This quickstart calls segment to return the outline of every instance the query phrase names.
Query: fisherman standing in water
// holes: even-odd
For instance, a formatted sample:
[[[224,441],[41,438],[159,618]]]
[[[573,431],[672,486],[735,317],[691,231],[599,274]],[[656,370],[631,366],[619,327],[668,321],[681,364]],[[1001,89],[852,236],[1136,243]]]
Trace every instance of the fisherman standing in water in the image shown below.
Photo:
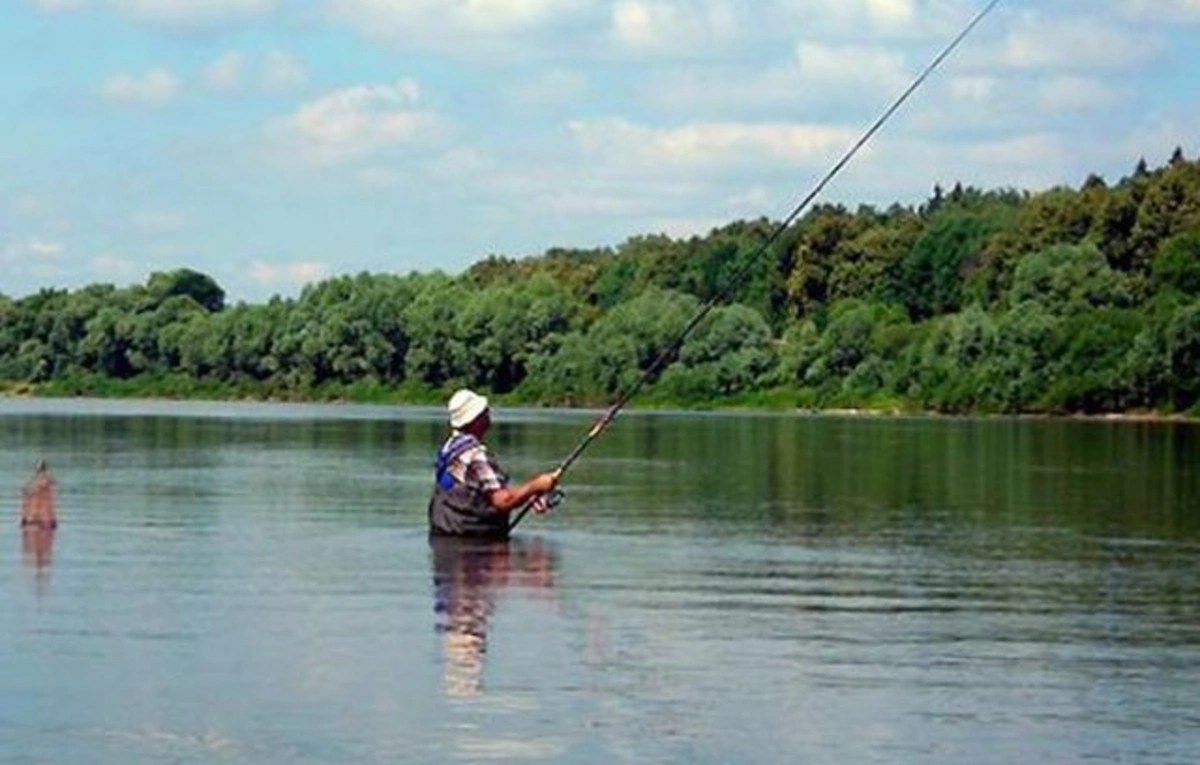
[[[499,467],[482,441],[491,424],[487,398],[465,389],[456,392],[448,402],[449,422],[453,431],[439,452],[436,465],[436,482],[428,508],[430,534],[440,536],[507,538],[509,531],[509,514],[530,502],[538,512],[544,512],[548,507],[544,497],[558,485],[558,472],[542,473],[517,486],[510,486],[508,477]]]

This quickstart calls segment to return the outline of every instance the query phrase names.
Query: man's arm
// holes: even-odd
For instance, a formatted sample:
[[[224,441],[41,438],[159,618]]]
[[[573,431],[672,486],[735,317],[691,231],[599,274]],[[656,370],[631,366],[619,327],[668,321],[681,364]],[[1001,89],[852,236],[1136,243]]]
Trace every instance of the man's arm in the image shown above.
[[[496,510],[507,513],[522,506],[531,499],[551,492],[558,483],[559,476],[556,471],[538,475],[523,483],[514,487],[502,487],[488,492],[487,496],[490,503]]]

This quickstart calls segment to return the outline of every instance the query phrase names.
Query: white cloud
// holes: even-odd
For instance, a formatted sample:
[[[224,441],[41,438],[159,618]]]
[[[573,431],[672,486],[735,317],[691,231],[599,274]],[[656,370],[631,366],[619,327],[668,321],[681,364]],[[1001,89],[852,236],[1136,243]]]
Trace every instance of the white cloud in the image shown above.
[[[1154,59],[1163,49],[1162,41],[1158,37],[1114,25],[1095,17],[1052,18],[1036,12],[1027,12],[1021,14],[1009,28],[998,49],[985,55],[984,62],[1012,69],[1087,72],[1098,69],[1121,70],[1139,67]]]
[[[459,33],[468,33],[474,37],[500,37],[542,28],[571,17],[599,0],[402,0],[328,0],[329,11],[334,18],[355,28],[367,36],[379,39],[402,39],[433,47],[461,47],[464,43]]]
[[[529,197],[536,207],[557,215],[614,216],[625,216],[635,211],[640,206],[631,196],[590,186],[586,189],[555,189],[544,186],[533,196]],[[523,183],[527,183],[529,179],[523,179]]]
[[[884,48],[851,44],[824,44],[804,42],[797,44],[792,60],[760,70],[677,67],[667,73],[645,77],[637,89],[649,107],[685,113],[740,115],[768,110],[776,113],[785,106],[791,114],[801,109],[809,116],[821,110],[843,118],[856,117],[861,111],[877,112],[908,84],[909,74],[904,55]]]
[[[28,273],[59,274],[63,271],[60,257],[65,251],[65,247],[62,243],[38,238],[29,238],[22,242],[4,244],[0,241],[0,263],[15,265],[17,271],[23,270]]]
[[[726,205],[735,209],[746,211],[745,215],[756,215],[766,210],[771,201],[769,191],[760,185],[756,185],[730,196],[726,201]]]
[[[32,0],[32,4],[38,9],[44,12],[51,13],[73,10],[84,7],[89,0]]]
[[[301,61],[292,55],[280,50],[271,50],[264,55],[259,66],[258,85],[262,90],[271,93],[279,93],[294,90],[303,86],[307,80],[307,70]],[[246,82],[250,65],[248,56],[239,51],[226,51],[205,69],[204,80],[208,87],[219,92],[231,93],[240,90]]]
[[[634,47],[654,47],[669,39],[668,31],[677,12],[673,6],[656,5],[638,0],[624,0],[613,7],[613,29],[618,41]]]
[[[1048,158],[1065,156],[1068,148],[1061,137],[1056,134],[1043,132],[1011,136],[999,139],[965,144],[959,147],[958,153],[968,161],[987,166],[1016,167],[1030,163],[1043,164]]]
[[[209,65],[204,71],[204,81],[211,89],[223,92],[231,92],[240,89],[244,64],[242,54],[235,51],[230,51],[223,54]]]
[[[315,261],[300,261],[284,263],[268,263],[254,260],[250,265],[249,278],[258,285],[268,287],[286,286],[293,287],[325,279],[331,271],[327,264]]]
[[[414,80],[404,79],[392,85],[359,85],[329,93],[303,105],[276,127],[276,131],[308,162],[326,164],[365,158],[384,150],[409,144],[423,143],[439,136],[442,126],[441,121],[434,113],[418,108],[419,86]]]
[[[1095,78],[1068,75],[1050,78],[1039,83],[1037,87],[1037,96],[1041,106],[1048,111],[1082,111],[1102,108],[1116,103],[1121,97],[1120,91]]]
[[[401,179],[398,173],[386,167],[380,166],[365,166],[355,171],[354,178],[361,186],[373,189],[389,189],[396,186]]]
[[[1094,130],[1090,121],[1080,124],[1080,120],[1109,111],[1131,99],[1127,88],[1111,85],[1107,79],[1070,74],[1041,74],[1017,72],[1000,75],[969,75],[929,84],[920,105],[911,109],[904,122],[927,137],[940,136],[948,140],[964,136],[1022,134],[1064,127],[1068,121],[1074,122],[1076,130]]]
[[[429,166],[430,171],[434,176],[444,179],[470,179],[477,178],[491,169],[491,163],[482,152],[475,148],[466,146],[459,146],[451,149],[439,155]]]
[[[1200,22],[1200,0],[1121,0],[1115,4],[1118,11],[1129,18],[1153,22],[1181,21],[1186,22]]]
[[[276,92],[293,90],[302,87],[307,80],[308,75],[305,67],[300,60],[288,53],[278,50],[272,50],[267,54],[263,64],[261,81],[264,88],[269,91]]]
[[[644,233],[648,234],[653,233],[661,234],[676,239],[685,239],[695,236],[704,236],[713,230],[729,223],[731,218],[723,216],[701,217],[678,216],[676,217],[666,217],[650,220],[646,226]]]
[[[749,161],[767,161],[789,165],[805,165],[826,157],[832,149],[845,146],[851,138],[851,132],[838,126],[777,123],[699,123],[669,128],[656,128],[618,119],[589,121],[579,120],[569,123],[569,132],[592,162],[638,168],[644,170],[690,168],[702,169],[727,167]]]
[[[646,51],[694,50],[697,45],[721,44],[737,36],[739,25],[737,17],[729,3],[717,0],[620,0],[612,8],[612,30],[615,41],[624,47]]]
[[[961,0],[925,0],[919,3],[915,0],[772,0],[756,10],[756,15],[765,19],[770,28],[791,30],[808,39],[874,41],[884,38],[905,38],[920,39],[931,36],[945,37],[963,26],[977,9],[974,3]]]
[[[132,260],[109,254],[103,254],[92,258],[89,264],[91,272],[101,278],[114,281],[120,279],[122,280],[137,277],[141,271]]]
[[[994,98],[1001,86],[1001,80],[995,76],[977,75],[975,76],[967,76],[953,77],[949,80],[948,89],[951,96],[956,99],[978,102],[985,102]]]
[[[274,10],[277,0],[110,0],[119,11],[135,19],[171,28],[186,28],[207,27],[266,15]]]
[[[1109,155],[1106,160],[1129,167],[1137,157],[1145,157],[1152,165],[1165,163],[1176,146],[1181,147],[1189,158],[1200,157],[1200,139],[1194,127],[1200,120],[1200,108],[1193,103],[1181,114],[1171,117],[1160,115],[1150,115],[1129,134],[1120,140],[1108,144]]]
[[[204,25],[266,14],[274,9],[277,0],[31,0],[32,4],[41,11],[50,13],[81,8],[94,3],[110,5],[122,13],[133,18],[169,26],[185,26]]]
[[[38,258],[54,258],[62,254],[64,247],[61,243],[38,239],[29,239],[25,245],[25,250],[31,255]]]
[[[902,54],[880,47],[873,47],[846,45],[826,45],[815,43],[800,43],[796,50],[796,62],[800,76],[813,84],[821,83],[826,87],[839,90],[848,85],[860,88],[866,86],[871,89],[898,93],[910,80]]]
[[[866,0],[867,17],[877,26],[888,28],[908,26],[913,20],[916,14],[915,0]]]
[[[518,105],[528,107],[565,104],[579,100],[585,96],[589,87],[588,79],[582,72],[562,69],[553,69],[541,73],[531,80],[513,87],[511,91],[511,100]]]
[[[167,103],[174,99],[179,91],[180,83],[176,76],[165,68],[153,68],[141,74],[119,74],[108,77],[101,86],[101,95],[107,100],[114,103],[127,103],[149,105],[159,105]]]
[[[922,134],[895,136],[875,142],[875,152],[869,157],[859,156],[829,188],[826,195],[858,202],[868,201],[883,204],[914,199],[931,190],[936,182],[947,187],[957,182],[987,188],[1042,189],[1056,184],[1082,181],[1073,176],[1081,155],[1094,156],[1095,147],[1085,141],[1070,141],[1060,133],[1049,131],[1011,132],[998,138],[942,140]]]
[[[129,226],[135,231],[145,234],[160,234],[177,232],[186,228],[188,224],[187,217],[181,213],[146,210],[142,210],[132,213],[129,217]]]
[[[524,163],[507,166],[489,166],[470,188],[482,198],[484,207],[492,210],[495,220],[505,228],[533,218],[548,220],[550,226],[561,226],[565,230],[575,226],[580,216],[593,220],[620,219],[623,230],[635,220],[664,217],[688,206],[705,185],[684,177],[689,174],[688,168],[653,168],[633,165],[625,158],[613,155],[593,161],[585,157],[578,161],[558,162],[535,165]]]
[[[27,217],[39,215],[47,213],[50,207],[43,199],[36,195],[28,194],[21,194],[11,199],[8,206],[14,215],[22,217]]]
[[[477,30],[516,29],[535,27],[549,23],[562,16],[576,11],[588,3],[577,0],[462,0],[452,7],[463,26]]]

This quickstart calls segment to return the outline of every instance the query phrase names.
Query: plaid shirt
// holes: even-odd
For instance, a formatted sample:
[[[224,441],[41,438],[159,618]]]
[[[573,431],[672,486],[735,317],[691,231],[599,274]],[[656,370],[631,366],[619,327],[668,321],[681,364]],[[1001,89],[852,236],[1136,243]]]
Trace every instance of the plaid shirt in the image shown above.
[[[500,468],[485,445],[481,441],[476,443],[462,451],[449,462],[447,472],[457,482],[477,491],[490,492],[504,487],[508,484],[509,478]],[[443,450],[449,449],[453,440],[463,435],[457,430],[444,445]]]

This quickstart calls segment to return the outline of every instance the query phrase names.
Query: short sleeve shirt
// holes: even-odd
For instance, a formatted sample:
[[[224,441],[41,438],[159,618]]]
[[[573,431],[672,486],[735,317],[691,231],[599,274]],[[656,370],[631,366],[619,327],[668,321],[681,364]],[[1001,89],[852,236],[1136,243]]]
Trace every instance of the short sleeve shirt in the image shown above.
[[[508,477],[501,469],[485,445],[480,442],[458,454],[450,463],[447,469],[454,480],[461,483],[474,490],[488,492],[500,489],[507,485]]]

